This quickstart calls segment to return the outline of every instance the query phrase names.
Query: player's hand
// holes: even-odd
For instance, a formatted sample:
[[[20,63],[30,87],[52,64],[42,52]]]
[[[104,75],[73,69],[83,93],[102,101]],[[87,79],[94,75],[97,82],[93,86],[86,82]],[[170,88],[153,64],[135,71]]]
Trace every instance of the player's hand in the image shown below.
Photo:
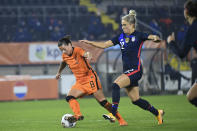
[[[156,42],[160,42],[162,40],[156,35],[153,36],[153,41]]]
[[[112,104],[112,113],[115,117],[118,109],[118,104]]]
[[[175,33],[173,32],[172,34],[167,37],[167,43],[170,43],[171,41],[175,41]]]
[[[56,74],[56,79],[60,79],[61,78],[61,74],[59,73]]]

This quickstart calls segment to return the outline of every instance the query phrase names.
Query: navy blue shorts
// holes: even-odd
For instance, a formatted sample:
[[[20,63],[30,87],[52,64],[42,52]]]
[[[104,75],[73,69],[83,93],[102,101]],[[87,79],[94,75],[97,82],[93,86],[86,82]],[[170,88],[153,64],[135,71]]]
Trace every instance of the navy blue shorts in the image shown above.
[[[136,70],[138,69],[134,70],[136,69],[130,69],[132,70],[128,70],[123,73],[125,74],[129,77],[131,85],[130,83],[130,86],[127,87],[131,87],[138,86],[138,82],[141,78],[143,73],[142,70]]]

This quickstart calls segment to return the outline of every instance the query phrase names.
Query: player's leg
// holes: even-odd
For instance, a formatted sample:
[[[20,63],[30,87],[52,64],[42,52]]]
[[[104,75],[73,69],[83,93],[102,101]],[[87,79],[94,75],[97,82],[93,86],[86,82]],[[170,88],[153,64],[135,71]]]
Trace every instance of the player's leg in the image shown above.
[[[139,87],[135,86],[137,87],[130,87],[126,88],[126,91],[128,95],[132,101],[132,103],[136,105],[145,110],[148,110],[156,116],[158,115],[158,110],[154,108],[154,107],[149,104],[149,102],[141,98],[140,99],[139,92]]]
[[[112,85],[112,114],[115,116],[118,106],[120,99],[120,88],[124,88],[128,86],[129,84],[130,86],[130,80],[128,76],[124,74],[121,75],[116,79]]]
[[[84,92],[80,90],[73,88],[72,87],[68,94],[66,98],[66,101],[69,103],[70,107],[72,110],[74,114],[74,118],[70,118],[73,119],[69,121],[73,121],[72,120],[74,121],[79,120],[83,120],[84,117],[83,116],[80,111],[80,106],[77,100],[75,99],[79,98],[79,97],[84,95]],[[74,119],[75,118],[77,119]]]
[[[193,84],[192,89],[191,87],[187,94],[187,98],[189,102],[197,107],[197,81]]]
[[[156,116],[158,120],[158,124],[162,124],[163,123],[163,119],[162,117],[164,113],[163,110],[158,110],[149,103],[148,101],[141,98],[140,99],[139,92],[139,87],[137,86],[133,87],[130,87],[126,88],[126,91],[128,95],[132,101],[132,103],[136,105],[145,110],[148,110],[149,111]]]
[[[100,104],[100,105],[110,112],[111,114],[112,104],[107,101],[103,93],[102,88],[101,88],[98,90],[93,94],[96,99]],[[120,112],[117,112],[115,118],[116,116],[116,118],[121,126],[124,126],[129,125],[127,123],[122,117],[119,113]],[[112,115],[108,115],[104,114],[103,117],[106,119],[110,120],[110,122],[115,122],[114,116]]]
[[[107,101],[103,93],[102,87],[99,79],[97,75],[95,73],[94,75],[90,77],[90,84],[86,86],[90,88],[86,88],[86,90],[88,93],[89,94],[93,94],[96,99],[100,104],[102,106],[111,113],[112,111],[112,104]],[[118,112],[116,116],[115,116],[119,122],[120,125],[122,126],[127,125],[127,124]],[[111,116],[107,116],[112,123],[114,120],[114,118],[112,114]]]
[[[94,94],[93,92],[93,94],[98,103],[100,103],[100,105],[110,112],[111,112],[111,103],[108,102],[105,97],[103,93],[102,89],[97,90]],[[109,121],[113,123],[114,121],[115,123],[115,118],[113,117],[107,116],[105,117],[104,115],[104,118],[109,120]]]

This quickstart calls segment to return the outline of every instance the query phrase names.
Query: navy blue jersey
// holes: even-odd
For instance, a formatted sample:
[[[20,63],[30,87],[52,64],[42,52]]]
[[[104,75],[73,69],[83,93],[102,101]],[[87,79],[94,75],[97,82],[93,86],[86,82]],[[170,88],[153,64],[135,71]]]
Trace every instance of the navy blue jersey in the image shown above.
[[[195,19],[190,27],[189,25],[188,31],[186,33],[184,40],[183,39],[182,43],[178,43],[178,44],[173,41],[169,44],[169,46],[173,51],[176,54],[180,57],[183,58],[186,56],[192,47],[197,51],[197,18],[196,21]]]
[[[123,68],[124,73],[134,72],[132,73],[134,73],[140,70],[141,63],[140,60],[140,54],[142,46],[144,41],[148,39],[148,34],[136,31],[129,35],[124,34],[126,33],[122,33],[118,35],[112,39],[113,44],[115,45],[119,44],[121,49],[122,54]]]

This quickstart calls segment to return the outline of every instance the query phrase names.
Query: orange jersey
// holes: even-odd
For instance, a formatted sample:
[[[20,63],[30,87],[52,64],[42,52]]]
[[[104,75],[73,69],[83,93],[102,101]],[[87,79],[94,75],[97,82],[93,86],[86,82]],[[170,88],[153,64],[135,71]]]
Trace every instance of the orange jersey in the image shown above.
[[[72,56],[69,56],[63,53],[62,56],[63,59],[67,64],[75,76],[77,81],[81,83],[86,83],[89,78],[89,77],[87,76],[92,74],[92,69],[90,65],[87,61],[85,57],[84,56],[85,51],[82,48],[78,47],[74,47]]]

